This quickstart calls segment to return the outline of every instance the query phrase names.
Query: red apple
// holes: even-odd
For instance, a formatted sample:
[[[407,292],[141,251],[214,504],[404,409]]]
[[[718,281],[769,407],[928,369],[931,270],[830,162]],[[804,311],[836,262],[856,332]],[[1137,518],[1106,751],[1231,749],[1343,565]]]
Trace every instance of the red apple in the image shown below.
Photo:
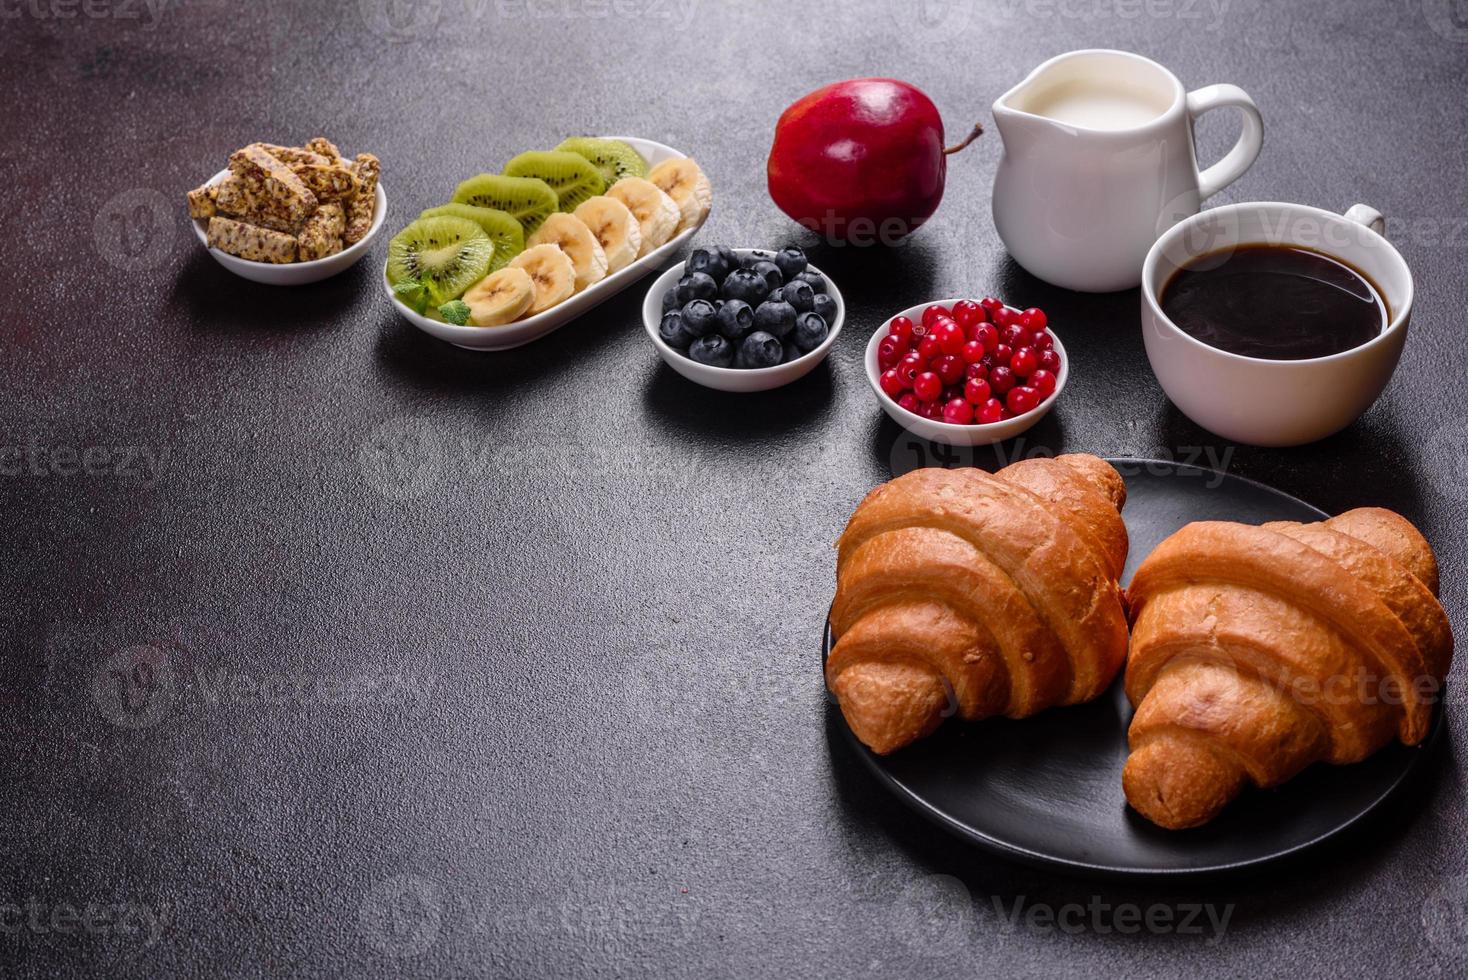
[[[880,77],[840,81],[812,92],[788,107],[778,120],[767,168],[769,192],[777,205],[793,219],[831,240],[861,244],[890,243],[916,230],[936,210],[944,191],[947,154],[963,148],[982,131],[980,126],[960,145],[945,150],[943,123],[933,102],[920,90],[905,82]]]

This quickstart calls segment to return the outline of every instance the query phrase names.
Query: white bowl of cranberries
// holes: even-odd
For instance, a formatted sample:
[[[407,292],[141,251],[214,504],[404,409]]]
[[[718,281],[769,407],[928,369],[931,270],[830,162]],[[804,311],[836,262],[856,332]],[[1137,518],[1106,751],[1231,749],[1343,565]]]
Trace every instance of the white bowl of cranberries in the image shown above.
[[[1049,412],[1066,384],[1069,366],[1064,347],[1051,329],[1042,309],[1017,310],[990,296],[981,300],[953,299],[928,302],[908,308],[885,322],[873,335],[866,349],[865,366],[869,381],[884,410],[900,426],[930,441],[956,446],[988,445],[1012,438],[1032,427]]]

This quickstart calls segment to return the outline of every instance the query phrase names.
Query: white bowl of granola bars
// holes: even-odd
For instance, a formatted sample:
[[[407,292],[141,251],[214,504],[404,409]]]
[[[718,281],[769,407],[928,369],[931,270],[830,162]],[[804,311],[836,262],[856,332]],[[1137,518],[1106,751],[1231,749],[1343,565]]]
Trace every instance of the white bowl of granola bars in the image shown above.
[[[320,281],[344,271],[362,258],[385,222],[386,200],[376,157],[361,153],[353,160],[344,159],[331,142],[319,136],[300,148],[254,143],[231,154],[230,165],[187,196],[196,235],[222,267],[248,280],[273,285],[300,285]]]

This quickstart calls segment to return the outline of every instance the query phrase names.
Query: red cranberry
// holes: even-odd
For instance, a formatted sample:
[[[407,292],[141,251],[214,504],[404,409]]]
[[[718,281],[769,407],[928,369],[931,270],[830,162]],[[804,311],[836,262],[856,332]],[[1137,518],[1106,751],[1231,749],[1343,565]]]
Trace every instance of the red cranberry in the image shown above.
[[[1020,323],[1027,329],[1032,331],[1044,329],[1049,321],[1046,315],[1040,308],[1032,307],[1023,311],[1020,317]]]
[[[1057,350],[1051,349],[1041,350],[1038,356],[1039,367],[1054,373],[1058,373],[1061,367],[1061,358]]]
[[[893,318],[888,327],[888,336],[896,340],[904,347],[908,346],[912,337],[913,325],[912,320],[905,316],[898,316]]]
[[[1004,408],[1001,402],[996,398],[990,398],[976,412],[977,421],[981,424],[992,424],[1002,420]]]
[[[897,404],[905,410],[917,414],[920,408],[920,403],[916,396],[910,391],[905,391],[897,400]]]
[[[1037,407],[1041,399],[1038,393],[1034,388],[1027,386],[1018,386],[1011,389],[1006,396],[1006,407],[1016,415],[1021,415]]]
[[[973,339],[981,343],[986,351],[993,351],[999,342],[998,330],[991,324],[985,323],[979,325],[975,330]]]
[[[980,378],[971,378],[965,383],[964,396],[967,401],[976,406],[982,405],[992,397],[991,387],[987,380]]]
[[[1042,400],[1055,392],[1057,380],[1054,374],[1048,370],[1039,367],[1028,377],[1028,384],[1038,392]]]
[[[914,393],[922,402],[931,402],[938,398],[942,390],[942,382],[939,376],[931,371],[924,371],[916,376],[912,385]]]
[[[987,314],[979,305],[971,300],[962,300],[954,304],[953,311],[953,317],[961,327],[968,331],[980,323],[987,322]]]
[[[994,395],[1003,398],[1016,386],[1017,380],[1013,372],[1009,367],[1001,365],[993,368],[990,372],[989,381]]]
[[[979,301],[979,305],[985,312],[990,320],[993,321],[996,311],[1003,307],[1003,303],[998,298],[991,296],[986,296]]]
[[[1010,411],[1007,407],[1002,408],[1000,420],[1002,421],[1006,421],[1014,418],[1014,413]]]
[[[907,386],[903,381],[896,369],[889,369],[882,372],[879,379],[879,384],[884,393],[895,399],[902,395]]]
[[[878,364],[880,369],[884,371],[894,367],[905,353],[904,349],[897,339],[889,336],[883,339],[878,345]]]
[[[943,407],[943,419],[945,423],[960,425],[972,424],[973,418],[972,409],[968,402],[960,398],[956,398],[945,403]]]
[[[974,363],[967,366],[965,370],[965,377],[969,380],[978,379],[987,381],[989,376],[989,368],[982,363]]]
[[[919,413],[922,417],[936,421],[941,421],[942,417],[942,405],[938,402],[934,401],[921,403]]]
[[[943,352],[950,355],[960,354],[967,339],[964,330],[953,320],[941,320],[934,325],[932,336],[938,340]]]
[[[1053,348],[1053,338],[1044,328],[1031,333],[1029,340],[1029,346],[1035,347],[1036,351]]]
[[[942,353],[941,341],[931,332],[919,341],[916,348],[918,355],[927,363],[937,356]]]
[[[904,356],[895,369],[903,383],[905,387],[910,387],[917,375],[926,368],[926,362],[915,352],[911,352]]]
[[[951,385],[957,383],[963,376],[965,366],[961,358],[950,354],[945,354],[934,359],[930,368],[938,375],[945,385]]]
[[[1037,354],[1030,347],[1020,347],[1013,355],[1010,362],[1010,367],[1019,378],[1028,378],[1039,367]]]
[[[931,305],[924,309],[921,319],[923,326],[930,328],[935,321],[940,317],[951,317],[950,311],[946,308],[940,305]]]
[[[1001,341],[1013,348],[1025,346],[1030,333],[1017,323],[1011,323],[1000,331]]]
[[[1013,354],[1013,350],[1012,346],[1004,343],[998,343],[993,351],[996,364],[1007,366],[1011,361]]]
[[[965,364],[972,365],[976,364],[982,359],[986,352],[982,343],[976,340],[968,340],[964,345],[960,355]]]
[[[991,312],[991,321],[1001,330],[1016,321],[1017,313],[1014,309],[1004,305],[1000,305],[997,309]]]

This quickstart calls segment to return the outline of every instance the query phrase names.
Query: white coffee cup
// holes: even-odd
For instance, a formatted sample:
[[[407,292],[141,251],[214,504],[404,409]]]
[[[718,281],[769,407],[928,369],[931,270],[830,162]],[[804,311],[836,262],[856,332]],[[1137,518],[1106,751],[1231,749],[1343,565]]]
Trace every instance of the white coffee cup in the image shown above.
[[[1401,255],[1382,235],[1384,220],[1379,211],[1358,203],[1343,215],[1304,205],[1273,202],[1251,202],[1210,209],[1185,220],[1162,235],[1147,253],[1142,272],[1141,310],[1144,344],[1150,364],[1170,400],[1195,423],[1229,440],[1266,447],[1294,446],[1319,440],[1344,428],[1369,409],[1390,380],[1405,343],[1414,292],[1413,276]],[[1195,258],[1250,244],[1290,245],[1311,249],[1336,259],[1368,277],[1386,303],[1389,320],[1380,334],[1366,343],[1335,355],[1299,360],[1273,360],[1228,353],[1195,339],[1170,321],[1161,309],[1161,294],[1178,269]]]

